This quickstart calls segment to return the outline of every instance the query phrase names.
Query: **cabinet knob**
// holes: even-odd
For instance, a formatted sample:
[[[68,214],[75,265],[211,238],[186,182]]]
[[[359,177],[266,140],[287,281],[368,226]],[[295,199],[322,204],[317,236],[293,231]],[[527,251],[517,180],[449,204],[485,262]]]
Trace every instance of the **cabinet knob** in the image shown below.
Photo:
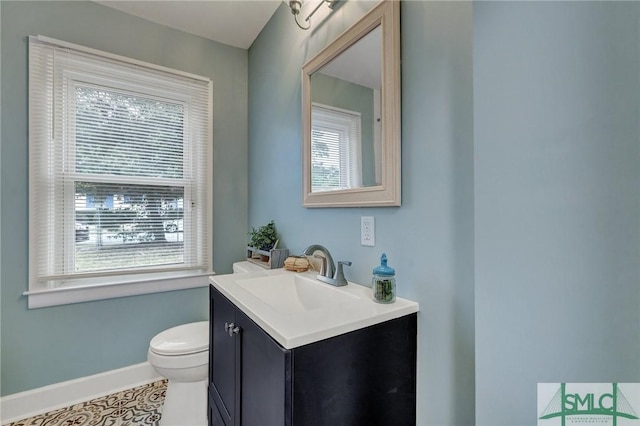
[[[238,334],[240,330],[232,321],[232,323],[228,323],[226,321],[224,326],[225,328],[225,332],[227,332],[231,338],[234,334]]]

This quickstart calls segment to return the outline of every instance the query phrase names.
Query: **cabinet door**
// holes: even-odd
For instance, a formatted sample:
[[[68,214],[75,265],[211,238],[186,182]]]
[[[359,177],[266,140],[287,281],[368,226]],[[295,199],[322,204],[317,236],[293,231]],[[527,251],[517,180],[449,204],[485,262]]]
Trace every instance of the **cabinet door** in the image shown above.
[[[215,402],[210,391],[208,401],[208,414],[209,412],[208,421],[208,426],[225,426],[225,422],[222,418]]]
[[[276,342],[263,330],[242,312],[238,310],[236,314],[237,323],[241,329],[242,346],[241,409],[242,426],[261,426],[270,425],[285,426],[291,424],[291,391],[290,380],[291,376],[290,351],[283,348]]]
[[[210,391],[226,426],[240,425],[239,410],[240,372],[241,367],[239,357],[241,350],[241,340],[238,336],[239,333],[229,333],[229,327],[237,327],[236,320],[236,307],[214,288],[210,285],[210,321],[211,325],[210,366]]]
[[[416,424],[416,371],[417,349],[417,314],[402,317],[293,349],[293,421],[295,425],[316,426],[351,425],[402,426]]]

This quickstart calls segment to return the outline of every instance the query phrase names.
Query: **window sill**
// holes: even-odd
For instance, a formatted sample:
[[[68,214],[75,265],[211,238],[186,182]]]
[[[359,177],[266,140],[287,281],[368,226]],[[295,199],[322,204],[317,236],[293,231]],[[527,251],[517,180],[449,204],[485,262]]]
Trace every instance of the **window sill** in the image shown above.
[[[178,275],[174,273],[156,274],[152,277],[139,277],[135,280],[129,280],[125,282],[114,282],[113,277],[107,278],[100,282],[89,284],[75,284],[71,286],[63,286],[55,288],[44,288],[27,291],[23,293],[28,299],[28,308],[32,309],[115,298],[203,287],[209,286],[208,276],[216,274],[212,272],[182,273]]]

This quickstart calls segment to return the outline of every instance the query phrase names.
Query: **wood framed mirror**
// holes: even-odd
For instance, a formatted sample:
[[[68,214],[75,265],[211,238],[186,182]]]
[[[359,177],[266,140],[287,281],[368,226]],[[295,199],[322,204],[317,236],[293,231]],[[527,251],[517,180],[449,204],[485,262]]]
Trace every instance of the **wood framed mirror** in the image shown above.
[[[303,207],[340,207],[399,206],[401,201],[400,78],[400,1],[384,0],[305,64],[302,69],[303,169]]]

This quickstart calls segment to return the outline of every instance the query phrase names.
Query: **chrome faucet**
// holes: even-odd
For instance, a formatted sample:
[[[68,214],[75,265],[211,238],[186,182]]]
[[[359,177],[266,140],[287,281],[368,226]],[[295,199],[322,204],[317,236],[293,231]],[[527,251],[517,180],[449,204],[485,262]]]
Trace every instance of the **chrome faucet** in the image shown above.
[[[313,255],[313,256],[322,260],[320,272],[316,278],[321,281],[336,286],[343,286],[348,284],[344,276],[343,265],[351,266],[349,265],[353,264],[349,261],[338,261],[337,270],[332,257],[328,250],[323,246],[315,244],[308,247],[304,250],[304,255],[309,256]],[[323,253],[319,255],[313,254],[317,251]]]

